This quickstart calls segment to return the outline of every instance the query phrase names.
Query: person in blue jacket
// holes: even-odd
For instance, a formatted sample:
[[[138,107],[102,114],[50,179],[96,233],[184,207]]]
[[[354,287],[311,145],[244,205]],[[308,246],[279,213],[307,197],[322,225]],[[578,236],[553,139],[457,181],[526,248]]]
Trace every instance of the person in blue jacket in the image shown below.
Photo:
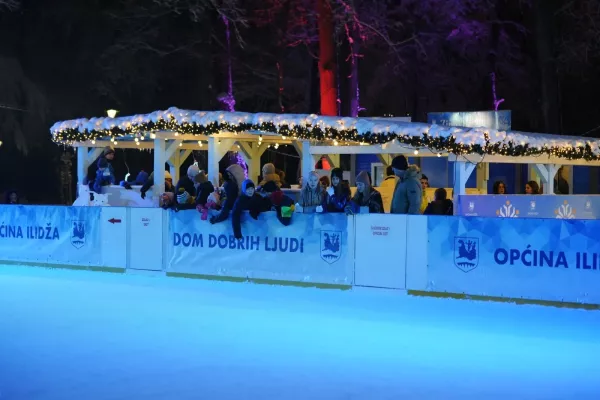
[[[105,158],[99,158],[97,165],[98,168],[96,173],[96,177],[94,181],[93,188],[94,192],[98,193],[102,193],[102,186],[115,185],[115,178],[113,173],[108,162]]]
[[[327,190],[327,212],[344,212],[347,205],[350,200],[351,192],[348,183],[343,181],[343,172],[341,168],[334,168],[331,172],[331,186]]]

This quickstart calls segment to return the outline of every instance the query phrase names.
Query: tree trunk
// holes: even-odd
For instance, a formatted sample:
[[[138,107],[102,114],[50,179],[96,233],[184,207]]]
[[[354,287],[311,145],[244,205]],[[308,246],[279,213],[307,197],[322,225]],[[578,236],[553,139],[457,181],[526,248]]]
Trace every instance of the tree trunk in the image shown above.
[[[556,0],[536,0],[534,12],[535,14],[535,38],[537,49],[537,59],[540,76],[541,100],[541,107],[544,131],[550,133],[558,133],[560,130],[560,112],[558,86],[558,77],[554,51],[554,16],[557,9],[557,4]]]
[[[328,0],[317,0],[318,23],[319,35],[319,67],[321,104],[320,109],[322,115],[337,116],[337,97],[336,74],[336,64],[335,60],[336,54],[336,48],[334,40],[334,25],[331,7]]]
[[[349,84],[350,114],[351,117],[358,117],[361,110],[360,103],[359,73],[359,58],[358,56],[360,47],[357,36],[354,31],[349,38],[350,43],[349,44],[350,58],[349,56],[350,68]]]

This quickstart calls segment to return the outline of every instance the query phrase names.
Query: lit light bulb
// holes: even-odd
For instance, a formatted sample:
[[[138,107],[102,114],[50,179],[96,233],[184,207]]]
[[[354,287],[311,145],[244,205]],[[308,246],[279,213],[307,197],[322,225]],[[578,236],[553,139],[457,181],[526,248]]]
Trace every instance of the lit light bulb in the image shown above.
[[[286,140],[286,136],[282,136],[282,139],[285,140]]]
[[[182,147],[183,143],[184,142],[180,142],[179,145],[179,147]]]
[[[175,131],[174,136],[179,136],[179,134],[180,133],[176,132]]]
[[[116,147],[118,144],[118,143],[119,142],[115,141],[113,142]]]
[[[152,138],[150,139],[155,139],[156,137],[157,136],[153,133],[151,133],[150,137]]]
[[[136,142],[140,141],[139,140],[137,137],[133,140]]]
[[[338,144],[339,144],[337,140],[334,140],[333,142],[334,146],[338,146]]]
[[[139,141],[137,141],[135,142],[138,147],[140,145]]]
[[[139,139],[143,141],[145,138],[144,136],[140,136],[140,138]]]
[[[106,111],[107,114],[109,118],[115,118],[118,112],[119,111],[112,109],[110,109]]]
[[[441,157],[442,156],[440,152],[439,154],[438,152],[437,157]]]
[[[413,155],[418,155],[419,154],[419,150],[417,149],[415,149],[413,153],[415,154]]]
[[[203,145],[202,141],[198,141],[199,148],[200,147],[204,146]]]
[[[277,142],[274,147],[276,149],[278,149],[279,145]]]
[[[93,140],[92,139],[91,144],[95,144],[95,140]],[[0,141],[0,143],[1,143],[1,142]]]
[[[262,143],[263,138],[262,135],[259,135],[259,140],[258,138],[260,144],[261,141]]]

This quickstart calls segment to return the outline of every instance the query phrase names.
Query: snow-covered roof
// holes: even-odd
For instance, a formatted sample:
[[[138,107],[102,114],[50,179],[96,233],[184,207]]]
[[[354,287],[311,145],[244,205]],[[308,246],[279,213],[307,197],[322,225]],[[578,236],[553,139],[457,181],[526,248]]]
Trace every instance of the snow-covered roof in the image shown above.
[[[303,139],[374,144],[385,143],[396,139],[405,144],[418,148],[424,148],[456,154],[492,154],[515,157],[543,155],[567,159],[600,160],[600,140],[587,138],[512,131],[499,131],[494,129],[451,127],[432,124],[406,122],[390,119],[337,117],[297,114],[284,114],[181,110],[176,107],[161,111],[156,111],[149,114],[110,118],[86,118],[57,122],[51,128],[52,139],[56,142],[69,145],[78,142],[115,138],[126,140],[160,131],[173,131],[181,134],[208,135],[224,132],[258,134],[262,132],[284,136],[294,139]]]

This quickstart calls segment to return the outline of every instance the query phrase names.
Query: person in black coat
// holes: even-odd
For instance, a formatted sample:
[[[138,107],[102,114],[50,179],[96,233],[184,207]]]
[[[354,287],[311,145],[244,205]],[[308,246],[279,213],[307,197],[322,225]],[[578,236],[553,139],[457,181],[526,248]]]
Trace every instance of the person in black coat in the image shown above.
[[[212,224],[224,221],[228,218],[229,214],[233,207],[241,190],[241,185],[244,180],[244,172],[240,165],[236,164],[231,164],[226,170],[226,172],[223,177],[225,182],[224,182],[222,190],[220,190],[220,201],[221,209],[218,215],[210,217],[209,222]]]
[[[447,199],[447,191],[443,188],[437,188],[434,195],[435,200],[433,202],[429,203],[424,212],[424,215],[453,215],[453,205],[452,201]]]
[[[241,215],[243,211],[249,211],[250,216],[256,220],[264,207],[263,198],[255,192],[255,185],[250,179],[246,179],[242,184],[242,191],[238,197],[233,207],[232,214],[232,226],[235,239],[242,239],[241,224]]]

